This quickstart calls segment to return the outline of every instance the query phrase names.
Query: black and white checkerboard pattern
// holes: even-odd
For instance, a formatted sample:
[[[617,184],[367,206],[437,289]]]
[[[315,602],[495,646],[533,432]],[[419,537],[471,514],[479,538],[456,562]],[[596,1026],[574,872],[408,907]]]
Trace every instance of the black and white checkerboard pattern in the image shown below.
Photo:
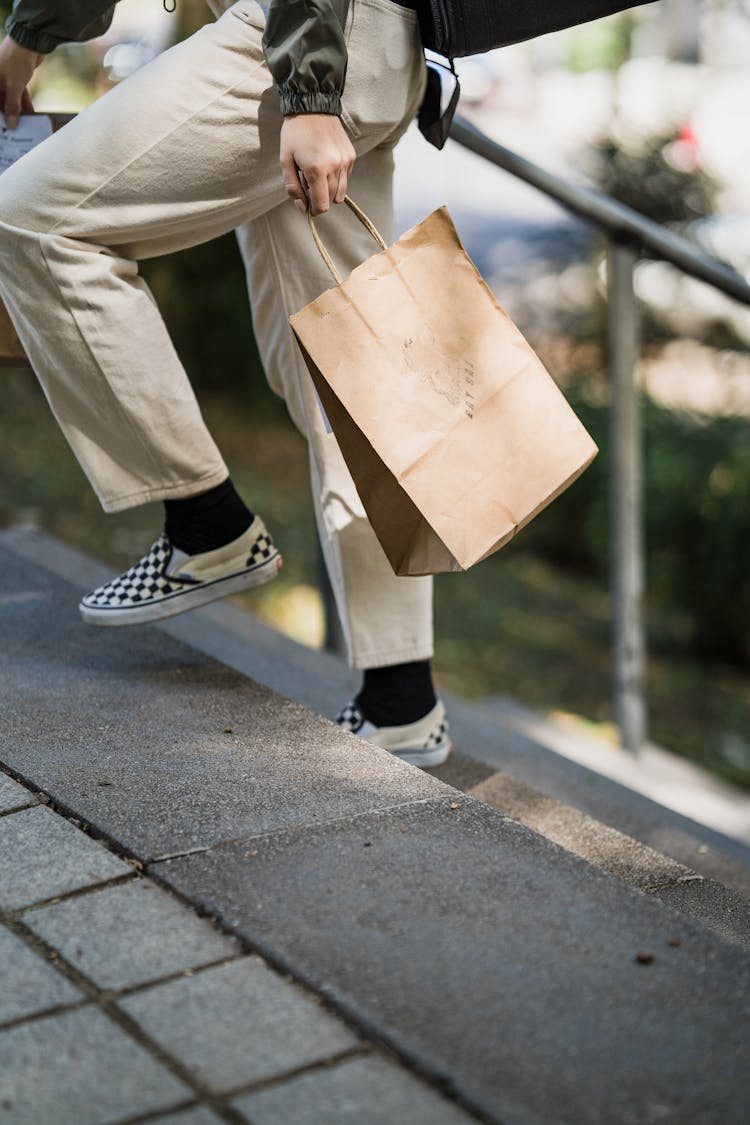
[[[424,749],[434,749],[441,745],[447,740],[449,728],[447,719],[443,718],[430,732],[424,744]]]
[[[357,733],[362,727],[365,721],[364,717],[356,702],[352,700],[345,705],[336,717],[335,722],[344,729],[352,733]],[[447,719],[443,716],[432,728],[424,741],[418,746],[413,749],[434,749],[442,745],[447,741],[449,728]]]
[[[349,701],[342,709],[336,717],[335,722],[344,729],[352,733],[357,733],[364,724],[364,716],[354,701]]]
[[[268,532],[264,530],[259,534],[252,547],[249,555],[246,561],[246,568],[252,568],[262,564],[277,554],[277,550]]]
[[[200,580],[192,578],[188,575],[168,577],[167,570],[174,550],[166,534],[162,533],[144,557],[130,569],[95,590],[84,599],[84,605],[92,607],[107,608],[136,606],[158,601],[172,595],[200,585]],[[245,563],[245,568],[250,570],[263,564],[278,553],[269,534],[263,529],[252,546]]]
[[[112,606],[133,606],[164,597],[174,592],[185,588],[185,582],[173,583],[166,577],[166,569],[172,556],[172,546],[166,535],[162,534],[142,559],[128,570],[92,592],[85,599],[86,604],[99,607]]]

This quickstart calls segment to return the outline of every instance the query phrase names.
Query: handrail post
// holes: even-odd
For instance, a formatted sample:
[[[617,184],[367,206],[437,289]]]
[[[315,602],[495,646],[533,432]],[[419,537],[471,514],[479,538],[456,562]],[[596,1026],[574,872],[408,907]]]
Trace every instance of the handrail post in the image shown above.
[[[622,744],[635,753],[647,737],[647,717],[645,701],[644,576],[641,500],[641,457],[638,406],[634,375],[638,346],[638,334],[633,278],[637,257],[636,246],[750,307],[750,285],[734,268],[628,206],[593,189],[572,184],[497,143],[464,118],[457,116],[451,125],[450,138],[561,204],[564,208],[607,233],[611,241],[608,264],[608,310],[612,381],[612,572],[614,632],[615,713]]]
[[[614,643],[614,711],[622,746],[633,753],[638,751],[646,738],[644,606],[644,564],[641,485],[641,439],[638,394],[635,379],[635,369],[639,344],[639,331],[634,286],[634,272],[639,252],[630,244],[613,240],[609,245],[607,266],[609,362],[611,378],[612,578]]]

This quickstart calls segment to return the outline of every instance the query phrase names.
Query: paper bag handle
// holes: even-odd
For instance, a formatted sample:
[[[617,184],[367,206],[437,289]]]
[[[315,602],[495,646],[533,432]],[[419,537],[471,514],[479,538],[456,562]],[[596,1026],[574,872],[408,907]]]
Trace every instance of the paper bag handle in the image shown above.
[[[342,280],[316,229],[311,212],[308,208],[307,216],[312,235],[316,245],[326,265],[337,284],[341,284]],[[387,250],[387,244],[373,224],[365,214],[353,201],[348,195],[343,200],[383,250]]]

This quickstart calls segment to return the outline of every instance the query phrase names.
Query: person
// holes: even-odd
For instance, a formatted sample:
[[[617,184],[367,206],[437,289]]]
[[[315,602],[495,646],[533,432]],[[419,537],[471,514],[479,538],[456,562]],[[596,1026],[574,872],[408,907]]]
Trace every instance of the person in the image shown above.
[[[315,516],[352,667],[364,672],[361,690],[336,718],[340,725],[422,768],[444,762],[451,748],[445,710],[432,685],[432,579],[395,577],[372,530],[337,445],[327,428],[286,319],[332,284],[303,217],[309,207],[333,256],[351,268],[375,251],[365,231],[342,203],[348,190],[388,240],[393,240],[393,149],[420,107],[427,80],[415,5],[409,0],[244,0],[208,0],[216,19],[125,79],[0,176],[0,293],[59,424],[107,513],[160,499],[166,511],[163,531],[141,561],[82,599],[80,611],[87,624],[109,626],[155,621],[275,578],[282,559],[262,519],[237,495],[137,261],[194,245],[235,229],[244,262],[255,331],[267,378],[308,442]],[[15,0],[0,49],[0,100],[10,129],[32,105],[27,86],[36,68],[60,43],[96,37],[108,28],[115,5],[101,0]]]

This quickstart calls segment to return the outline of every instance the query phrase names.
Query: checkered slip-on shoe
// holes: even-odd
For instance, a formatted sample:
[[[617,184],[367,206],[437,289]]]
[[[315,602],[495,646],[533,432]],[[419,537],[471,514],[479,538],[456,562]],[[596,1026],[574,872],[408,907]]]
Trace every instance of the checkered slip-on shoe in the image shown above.
[[[282,565],[282,559],[262,520],[256,516],[247,532],[221,548],[190,557],[174,547],[164,532],[145,556],[130,569],[84,597],[78,607],[85,623],[100,626],[132,625],[160,620],[269,581],[277,575]]]
[[[365,719],[356,702],[350,701],[334,720],[339,726],[380,747],[387,750],[407,763],[423,768],[440,765],[447,759],[452,749],[448,724],[443,703],[439,700],[433,709],[417,722],[399,727],[376,727]]]

